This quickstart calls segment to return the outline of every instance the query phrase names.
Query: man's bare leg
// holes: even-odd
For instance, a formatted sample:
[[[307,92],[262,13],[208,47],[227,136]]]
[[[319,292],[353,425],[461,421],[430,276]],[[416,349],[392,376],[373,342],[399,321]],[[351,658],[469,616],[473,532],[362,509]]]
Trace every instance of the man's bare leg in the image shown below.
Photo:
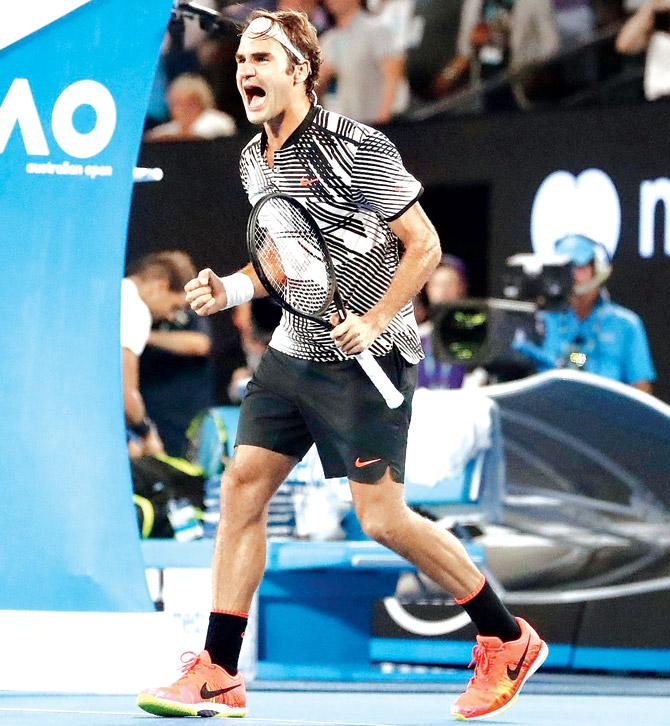
[[[481,584],[482,574],[473,563],[460,541],[450,533],[412,511],[404,501],[403,486],[392,480],[389,470],[377,484],[368,484],[351,481],[350,485],[357,515],[363,531],[370,537],[389,547],[412,563],[425,574],[457,599],[465,598]]]
[[[212,570],[213,584],[213,611],[248,612],[254,594],[263,576],[266,558],[266,527],[268,502],[295,465],[296,459],[254,446],[240,445],[236,449],[231,463],[222,476],[221,489],[221,515],[216,538]]]
[[[243,677],[237,671],[238,660],[253,595],[263,575],[266,553],[266,535],[265,530],[269,500],[295,464],[295,459],[257,447],[238,445],[230,465],[222,477],[221,490],[221,516],[216,538],[213,565],[213,605],[208,626],[204,650],[184,664],[183,674],[173,685],[142,691],[138,696],[138,705],[147,712],[162,716],[244,716],[246,712],[246,692]]]
[[[403,556],[451,594],[466,611],[479,632],[473,655],[476,667],[466,689],[451,706],[451,713],[457,720],[497,715],[512,704],[526,681],[543,664],[548,652],[547,645],[526,621],[512,616],[471,560],[462,544],[453,536],[410,510],[404,501],[402,485],[392,481],[388,471],[376,484],[350,482],[356,511],[363,530],[370,536]]]

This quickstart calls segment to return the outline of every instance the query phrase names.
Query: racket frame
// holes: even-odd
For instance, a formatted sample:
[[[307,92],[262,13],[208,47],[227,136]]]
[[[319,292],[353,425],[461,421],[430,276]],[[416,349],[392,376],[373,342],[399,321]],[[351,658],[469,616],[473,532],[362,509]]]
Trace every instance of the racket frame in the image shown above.
[[[261,283],[270,296],[283,308],[293,314],[317,323],[328,329],[333,329],[333,324],[318,315],[324,313],[334,301],[340,319],[344,320],[346,316],[344,304],[338,289],[334,265],[323,234],[309,212],[296,200],[282,192],[275,191],[263,196],[254,206],[248,220],[247,227],[247,247],[250,260],[255,271]],[[254,231],[262,208],[273,199],[280,199],[296,209],[303,217],[314,233],[323,254],[323,259],[330,284],[330,288],[326,301],[317,314],[310,314],[293,307],[275,288],[266,274],[258,257],[254,237]]]
[[[259,215],[263,207],[274,199],[280,199],[295,208],[311,228],[320,246],[330,286],[326,302],[319,311],[322,315],[333,302],[341,322],[346,319],[346,309],[338,287],[334,264],[323,234],[308,210],[294,198],[280,191],[274,191],[264,196],[255,203],[247,223],[247,248],[251,263],[261,283],[270,296],[284,309],[294,315],[317,323],[329,330],[333,329],[333,324],[315,314],[310,314],[294,308],[275,288],[268,278],[258,257],[255,241],[255,231]],[[354,356],[387,403],[390,408],[396,408],[404,402],[404,397],[390,380],[370,351],[366,349]]]

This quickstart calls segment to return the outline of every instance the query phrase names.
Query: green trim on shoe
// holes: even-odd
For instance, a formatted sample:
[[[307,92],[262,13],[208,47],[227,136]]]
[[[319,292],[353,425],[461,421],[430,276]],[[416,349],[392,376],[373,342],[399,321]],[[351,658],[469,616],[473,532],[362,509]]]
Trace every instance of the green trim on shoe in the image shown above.
[[[193,717],[204,716],[222,718],[241,718],[246,716],[246,708],[235,708],[220,704],[205,702],[190,704],[181,703],[157,698],[149,694],[141,693],[136,700],[139,708],[153,715],[168,717]],[[227,710],[218,710],[222,708]]]

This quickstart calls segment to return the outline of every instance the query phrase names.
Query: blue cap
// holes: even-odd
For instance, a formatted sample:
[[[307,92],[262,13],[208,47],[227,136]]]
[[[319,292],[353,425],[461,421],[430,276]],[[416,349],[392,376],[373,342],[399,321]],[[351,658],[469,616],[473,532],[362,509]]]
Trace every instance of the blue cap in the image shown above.
[[[597,243],[585,236],[577,234],[572,235],[568,235],[556,241],[554,245],[555,252],[558,254],[568,256],[575,266],[581,267],[593,261],[595,257]]]

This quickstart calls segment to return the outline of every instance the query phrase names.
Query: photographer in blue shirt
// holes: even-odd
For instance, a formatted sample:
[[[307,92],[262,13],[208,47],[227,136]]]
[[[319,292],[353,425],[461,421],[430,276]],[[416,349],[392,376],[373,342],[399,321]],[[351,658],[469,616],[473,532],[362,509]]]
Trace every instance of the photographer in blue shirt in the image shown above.
[[[574,285],[569,307],[558,311],[542,311],[540,321],[544,328],[544,341],[539,347],[525,340],[515,341],[514,347],[532,360],[538,371],[560,368],[579,369],[627,384],[651,394],[652,384],[656,377],[644,326],[639,316],[630,310],[612,302],[603,286],[611,273],[611,261],[603,245],[583,235],[568,235],[555,242],[555,252],[570,258],[573,264]]]

